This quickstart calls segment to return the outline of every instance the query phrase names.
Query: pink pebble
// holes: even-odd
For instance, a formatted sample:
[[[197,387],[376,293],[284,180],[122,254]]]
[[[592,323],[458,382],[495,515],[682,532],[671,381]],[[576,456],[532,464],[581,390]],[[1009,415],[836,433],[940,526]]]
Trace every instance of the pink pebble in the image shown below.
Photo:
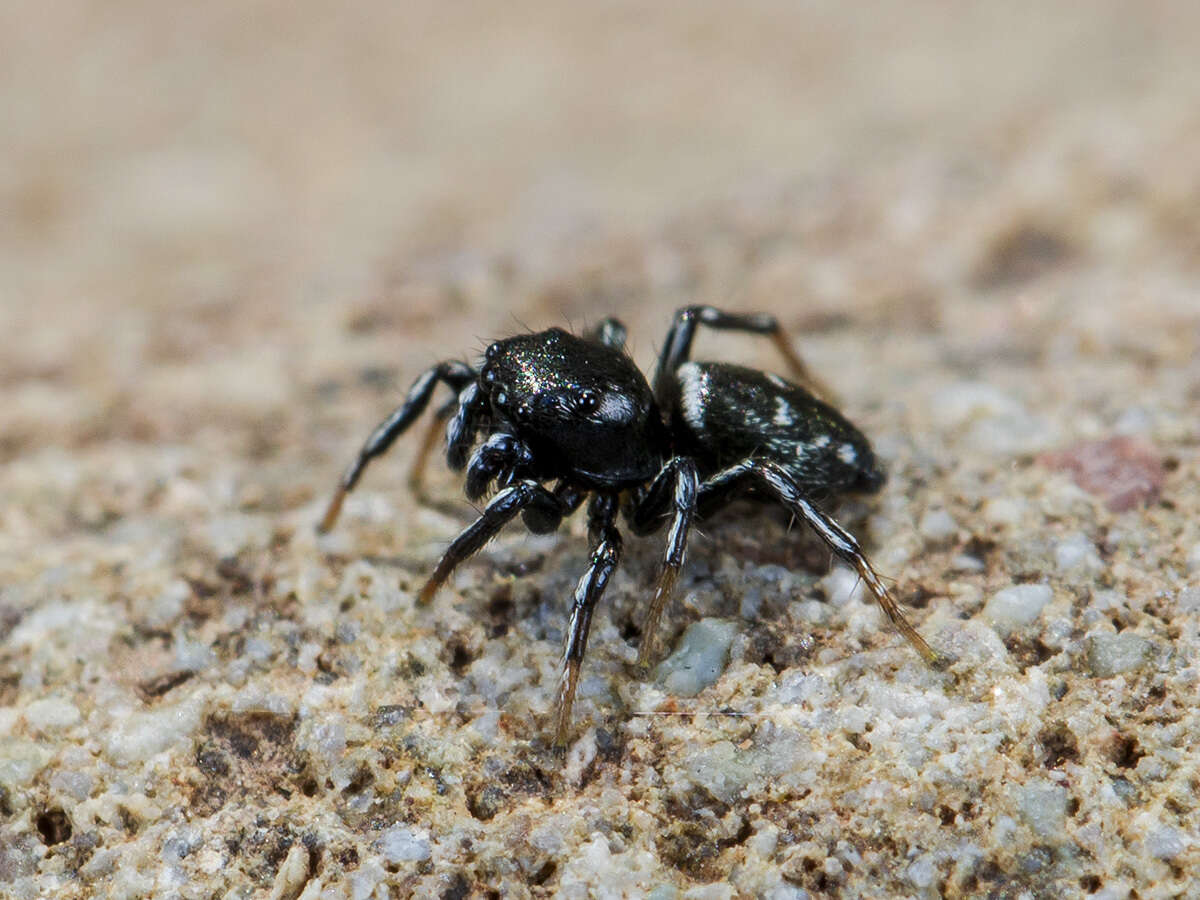
[[[1108,509],[1114,512],[1123,512],[1157,498],[1165,479],[1166,471],[1157,451],[1148,442],[1123,435],[1103,440],[1083,442],[1062,450],[1043,454],[1037,458],[1040,463],[1049,467],[1070,472],[1076,484],[1085,490],[1104,499]]]

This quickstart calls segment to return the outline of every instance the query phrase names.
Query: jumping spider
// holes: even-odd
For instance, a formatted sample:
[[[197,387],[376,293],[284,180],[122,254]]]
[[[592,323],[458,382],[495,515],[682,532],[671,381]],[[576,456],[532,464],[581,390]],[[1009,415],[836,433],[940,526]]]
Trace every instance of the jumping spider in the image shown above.
[[[408,480],[420,498],[423,466],[446,419],[446,459],[452,470],[466,469],[465,493],[472,501],[484,497],[494,483],[499,488],[479,517],[452,542],[418,596],[427,604],[457,565],[475,553],[519,512],[531,533],[551,533],[590,496],[588,513],[592,560],[575,591],[557,697],[556,742],[564,743],[593,611],[621,557],[622,539],[616,525],[620,508],[635,534],[651,534],[670,520],[664,561],[644,624],[638,662],[645,667],[652,658],[656,628],[684,560],[686,542],[694,520],[707,518],[743,494],[780,504],[811,527],[838,557],[853,566],[894,625],[932,667],[942,667],[949,658],[931,648],[905,617],[853,537],[817,506],[813,500],[853,491],[877,492],[886,479],[865,436],[830,405],[772,316],[731,314],[706,305],[679,309],[665,341],[652,388],[624,350],[626,330],[616,319],[605,319],[581,338],[558,328],[492,342],[478,370],[458,361],[441,362],[418,377],[402,404],[375,429],[344,474],[318,528],[329,531],[368,462],[386,451],[426,408],[439,381],[456,393],[435,415]],[[736,365],[689,361],[697,325],[770,336],[802,385]]]

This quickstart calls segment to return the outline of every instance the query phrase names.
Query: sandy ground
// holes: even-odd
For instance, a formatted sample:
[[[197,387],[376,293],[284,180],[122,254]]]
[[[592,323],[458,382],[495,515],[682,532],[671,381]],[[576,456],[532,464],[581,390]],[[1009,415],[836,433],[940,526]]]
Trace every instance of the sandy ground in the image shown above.
[[[761,2],[737,5],[549,4],[7,4],[0,14],[0,462],[0,894],[16,897],[1067,897],[1200,897],[1200,716],[1195,709],[1200,643],[1200,296],[1200,8],[1186,2],[855,6]],[[738,509],[698,533],[659,640],[671,663],[646,680],[632,666],[662,538],[633,539],[594,623],[570,748],[561,757],[547,744],[567,600],[589,556],[582,521],[537,539],[515,528],[461,569],[429,608],[414,606],[415,592],[470,511],[455,477],[435,465],[430,487],[452,510],[419,508],[403,486],[416,435],[371,469],[329,537],[312,530],[340,470],[421,369],[442,358],[472,358],[494,336],[620,315],[636,361],[649,368],[675,308],[697,301],[775,313],[888,465],[883,493],[839,507],[928,640],[959,658],[947,673],[927,670],[841,567],[782,517]],[[746,337],[704,335],[699,354],[779,369],[771,347]]]

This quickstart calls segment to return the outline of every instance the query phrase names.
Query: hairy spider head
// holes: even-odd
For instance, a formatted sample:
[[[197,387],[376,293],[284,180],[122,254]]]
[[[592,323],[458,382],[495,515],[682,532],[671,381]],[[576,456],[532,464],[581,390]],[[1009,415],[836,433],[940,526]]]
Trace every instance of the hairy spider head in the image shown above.
[[[495,342],[488,348],[479,377],[497,421],[510,423],[514,433],[527,443],[541,463],[591,483],[614,486],[644,481],[656,473],[670,447],[665,427],[648,383],[626,354],[556,328]]]

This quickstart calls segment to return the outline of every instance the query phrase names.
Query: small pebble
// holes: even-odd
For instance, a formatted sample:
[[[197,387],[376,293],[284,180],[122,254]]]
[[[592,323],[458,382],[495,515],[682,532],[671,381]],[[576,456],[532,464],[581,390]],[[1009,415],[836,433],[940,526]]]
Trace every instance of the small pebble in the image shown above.
[[[1126,409],[1120,414],[1113,426],[1114,430],[1120,435],[1133,435],[1149,433],[1153,429],[1154,421],[1151,412],[1144,407],[1134,406]]]
[[[932,885],[937,874],[936,868],[928,855],[924,855],[911,862],[906,871],[906,879],[919,889],[924,890]]]
[[[1150,829],[1147,833],[1143,842],[1146,851],[1155,858],[1170,861],[1183,854],[1187,850],[1188,839],[1181,831],[1168,825],[1161,825]]]
[[[80,869],[80,875],[87,880],[101,879],[111,874],[120,856],[120,849],[100,849],[92,855]]]
[[[779,835],[779,830],[776,826],[769,824],[764,824],[759,826],[756,832],[747,839],[746,844],[747,848],[755,854],[768,860],[774,853],[778,845]]]
[[[188,827],[184,827],[177,830],[164,840],[161,852],[162,858],[168,863],[177,863],[186,858],[203,842],[202,835],[198,829]]]
[[[819,585],[830,605],[837,606],[844,606],[863,597],[865,590],[865,586],[857,573],[842,565],[836,565],[820,580]]]
[[[54,790],[67,795],[78,801],[86,799],[91,793],[95,785],[94,779],[88,773],[70,770],[60,770],[53,775],[50,780],[50,787]]]
[[[737,625],[720,619],[708,618],[694,623],[687,628],[677,649],[657,667],[655,674],[656,680],[667,692],[679,696],[694,696],[717,681],[728,664],[729,649],[738,632]]]
[[[1020,403],[995,386],[984,382],[959,382],[943,388],[934,396],[931,408],[938,425],[944,428],[954,428],[963,426],[982,417],[993,417],[1019,414],[1025,412]]]
[[[739,797],[757,773],[754,759],[747,753],[738,749],[727,739],[696,748],[684,761],[684,767],[691,783],[724,802],[731,803]]]
[[[428,832],[404,826],[395,826],[384,832],[379,839],[378,844],[381,853],[388,862],[395,864],[408,861],[419,861],[429,859],[432,853]]]
[[[1074,571],[1097,572],[1103,569],[1103,563],[1094,544],[1083,533],[1075,533],[1055,544],[1055,561],[1057,570],[1061,573]]]
[[[348,879],[350,888],[349,895],[352,900],[371,900],[376,894],[376,887],[387,878],[387,873],[381,860],[377,857],[370,857],[351,873]]]
[[[792,607],[797,617],[804,621],[820,625],[826,624],[831,617],[829,605],[816,600],[803,600],[794,603]]]
[[[803,889],[796,886],[785,883],[781,883],[771,888],[763,895],[766,900],[810,900],[810,894]]]
[[[147,626],[162,628],[166,627],[177,620],[183,612],[185,602],[191,597],[192,590],[189,584],[181,579],[174,579],[166,587],[152,602],[148,603],[144,612]]]
[[[1078,486],[1103,500],[1111,512],[1123,512],[1151,502],[1158,497],[1166,477],[1166,472],[1158,453],[1147,441],[1126,436],[1119,436],[1105,440],[1081,442],[1068,448],[1039,456],[1038,461],[1048,467],[1069,472]]]
[[[1019,400],[994,385],[982,382],[962,382],[950,386],[938,392],[933,399],[931,411],[940,429],[946,431],[961,429],[965,432],[963,440],[966,445],[981,453],[1007,455],[1035,453],[1052,445],[1055,435],[1049,423],[1043,419],[1030,414]]]
[[[1200,611],[1200,586],[1195,586],[1186,588],[1179,592],[1176,602],[1176,607],[1179,612],[1192,613]]]
[[[1016,526],[1021,522],[1026,506],[1025,502],[1009,497],[994,497],[985,502],[982,512],[985,521],[995,526],[1008,527]]]
[[[1148,663],[1155,654],[1156,644],[1148,639],[1131,632],[1123,632],[1118,634],[1104,633],[1095,634],[1089,637],[1087,643],[1087,660],[1089,669],[1093,676],[1104,678],[1135,670]]]
[[[951,539],[956,535],[958,526],[954,518],[944,510],[932,510],[925,513],[921,519],[918,528],[921,536],[932,542],[941,542]]]
[[[722,883],[711,883],[709,884],[696,886],[689,889],[683,894],[683,900],[733,900],[734,895],[732,886]]]
[[[988,599],[983,611],[984,615],[997,630],[1005,631],[1035,622],[1054,596],[1050,586],[1040,584],[1015,585],[1001,590]]]
[[[1093,593],[1090,606],[1101,612],[1116,610],[1122,609],[1126,604],[1126,599],[1124,595],[1116,591],[1110,590],[1098,590]]]
[[[80,721],[81,715],[77,707],[72,703],[66,700],[58,698],[47,698],[30,702],[24,711],[24,717],[27,723],[33,728],[40,731],[67,728]]]
[[[200,672],[213,665],[216,660],[216,654],[212,647],[203,640],[191,640],[186,629],[181,627],[176,629],[174,639],[175,654],[174,669],[181,672]]]
[[[310,855],[302,842],[296,841],[291,847],[277,873],[270,896],[271,900],[291,900],[299,895],[308,880],[308,872],[310,865]]]
[[[1027,785],[1019,786],[1016,790],[1018,811],[1025,822],[1035,833],[1044,838],[1062,835],[1066,820],[1067,809],[1069,801],[1069,791],[1064,787],[1043,779],[1036,779]]]
[[[105,747],[110,757],[119,765],[128,765],[145,761],[153,756],[185,741],[199,727],[202,711],[200,705],[190,702],[182,702],[174,706],[165,706],[146,712],[135,713],[124,717],[106,732],[104,739]]]
[[[976,557],[968,554],[957,554],[950,562],[950,567],[955,571],[966,573],[972,573],[984,571],[986,567],[983,561]]]

